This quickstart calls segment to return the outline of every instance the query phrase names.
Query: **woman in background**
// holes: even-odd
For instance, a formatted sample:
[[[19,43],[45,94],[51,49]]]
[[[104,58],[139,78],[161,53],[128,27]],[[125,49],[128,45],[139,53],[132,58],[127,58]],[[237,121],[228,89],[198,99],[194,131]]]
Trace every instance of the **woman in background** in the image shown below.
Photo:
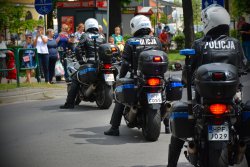
[[[44,27],[40,26],[38,26],[36,36],[34,40],[34,47],[36,47],[38,55],[39,61],[40,61],[43,68],[44,78],[45,78],[45,82],[49,84],[49,54],[47,45],[48,39],[48,37],[44,35]]]
[[[56,62],[59,58],[59,54],[57,50],[57,42],[55,38],[54,37],[54,30],[52,29],[48,29],[47,32],[48,40],[47,47],[48,45],[49,57],[49,82],[50,84],[54,84],[53,79],[55,72],[55,66]]]

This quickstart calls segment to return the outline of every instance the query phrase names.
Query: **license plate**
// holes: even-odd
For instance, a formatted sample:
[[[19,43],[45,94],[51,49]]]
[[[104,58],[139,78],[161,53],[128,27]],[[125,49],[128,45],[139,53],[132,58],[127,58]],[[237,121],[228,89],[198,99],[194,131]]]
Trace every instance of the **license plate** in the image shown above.
[[[114,81],[114,74],[104,74],[105,81]]]
[[[208,128],[208,140],[211,141],[228,141],[229,139],[229,130],[228,125],[209,125]]]
[[[149,104],[162,103],[162,98],[161,93],[147,93],[147,97],[148,101]]]

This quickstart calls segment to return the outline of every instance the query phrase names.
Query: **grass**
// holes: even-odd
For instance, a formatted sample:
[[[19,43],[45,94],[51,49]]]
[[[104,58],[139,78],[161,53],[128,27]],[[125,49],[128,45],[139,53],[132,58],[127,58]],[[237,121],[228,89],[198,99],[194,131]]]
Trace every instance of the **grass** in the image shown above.
[[[32,84],[26,83],[20,83],[20,88],[28,87],[31,88],[64,88],[64,86],[62,85],[54,84],[38,83],[30,83]],[[0,90],[4,90],[13,89],[17,88],[17,84],[15,83],[12,83],[8,84],[0,84]]]
[[[171,63],[175,62],[182,61],[185,59],[185,56],[182,56],[178,53],[174,53],[176,52],[172,53],[170,52],[168,55],[169,62]]]

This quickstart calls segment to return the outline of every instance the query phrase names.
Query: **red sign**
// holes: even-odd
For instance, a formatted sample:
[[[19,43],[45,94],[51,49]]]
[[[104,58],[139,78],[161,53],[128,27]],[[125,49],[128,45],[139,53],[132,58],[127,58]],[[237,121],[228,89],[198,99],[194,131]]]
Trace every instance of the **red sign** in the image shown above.
[[[56,4],[58,8],[91,8],[95,7],[100,8],[107,8],[107,1],[105,0],[96,0],[96,5],[94,5],[94,0],[83,0],[81,1],[71,1],[61,2],[57,2],[57,4]]]
[[[61,22],[62,24],[66,24],[68,27],[68,34],[71,34],[75,32],[74,29],[75,29],[74,24],[74,16],[62,16],[61,18]]]

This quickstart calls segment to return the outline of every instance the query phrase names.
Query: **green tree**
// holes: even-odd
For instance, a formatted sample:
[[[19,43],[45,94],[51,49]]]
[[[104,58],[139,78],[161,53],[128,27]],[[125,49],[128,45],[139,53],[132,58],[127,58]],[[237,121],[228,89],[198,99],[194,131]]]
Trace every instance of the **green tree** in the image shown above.
[[[238,18],[240,16],[244,14],[250,14],[250,1],[248,0],[232,0],[232,15],[234,18]]]
[[[193,14],[193,16],[194,24],[197,25],[201,24],[201,12],[202,4],[201,0],[192,0]]]
[[[15,33],[20,34],[26,30],[33,30],[37,25],[42,23],[42,21],[29,20],[25,20],[25,15],[26,13],[24,9],[24,6],[11,4],[6,1],[2,2],[0,2],[0,23],[1,21],[0,28],[0,32],[4,32],[7,28],[8,29],[10,33]]]
[[[168,18],[166,14],[162,13],[161,12],[160,22],[166,24],[168,23]],[[151,24],[154,25],[156,24]]]
[[[152,26],[155,25],[156,25],[156,14],[154,12],[150,17],[150,19]]]

